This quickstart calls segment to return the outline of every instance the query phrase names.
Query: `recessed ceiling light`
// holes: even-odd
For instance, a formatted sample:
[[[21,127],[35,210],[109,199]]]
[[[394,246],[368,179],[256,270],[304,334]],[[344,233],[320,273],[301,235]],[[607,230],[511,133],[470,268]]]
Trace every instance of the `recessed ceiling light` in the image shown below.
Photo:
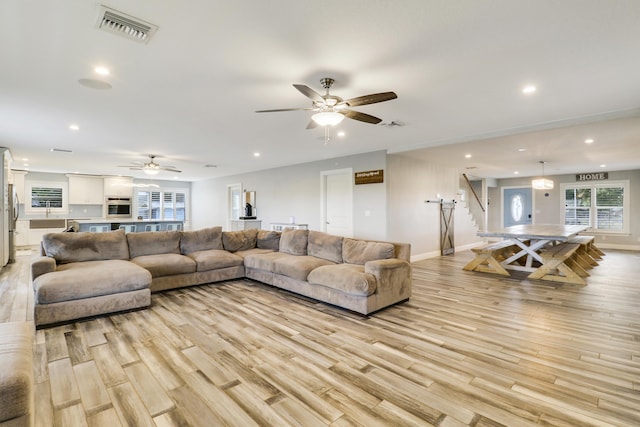
[[[605,168],[606,166],[606,164],[601,164],[600,166],[601,168]]]
[[[28,163],[24,163],[23,166],[25,167],[29,167],[29,164]]]
[[[110,70],[108,68],[101,66],[99,66],[94,68],[95,73],[105,76],[110,74]]]
[[[338,137],[344,137],[346,135],[344,131],[339,131],[337,134]]]
[[[22,158],[22,161],[26,161],[25,162],[29,160],[28,158]]]
[[[528,150],[525,148],[520,148],[516,151],[520,152],[524,152]]]
[[[465,154],[465,158],[467,158],[467,159],[472,157],[472,155],[470,154]]]
[[[79,130],[79,126],[76,124],[70,124],[69,127],[69,129],[73,131],[77,131]]]
[[[587,139],[586,138],[584,142],[587,144],[590,144],[594,142],[594,139],[590,138]]]
[[[519,174],[519,171],[514,171],[514,174],[517,175]]]
[[[536,92],[537,91],[537,87],[534,85],[527,85],[523,87],[522,92],[524,94],[531,94]]]
[[[255,152],[253,153],[254,157],[260,157],[260,153],[259,152]]]

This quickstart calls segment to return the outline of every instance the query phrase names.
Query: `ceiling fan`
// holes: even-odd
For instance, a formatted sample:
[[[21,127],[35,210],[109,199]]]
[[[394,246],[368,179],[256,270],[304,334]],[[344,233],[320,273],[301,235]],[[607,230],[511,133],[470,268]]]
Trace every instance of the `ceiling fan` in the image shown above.
[[[172,166],[163,166],[159,164],[154,161],[157,155],[148,155],[150,161],[142,164],[135,163],[131,165],[118,166],[121,167],[126,167],[132,170],[140,170],[149,175],[155,175],[162,171],[177,173],[183,172],[179,170]]]
[[[333,126],[341,122],[345,117],[367,123],[378,124],[383,120],[374,116],[350,109],[352,107],[371,104],[396,99],[397,95],[393,92],[384,92],[362,96],[345,100],[335,95],[331,95],[329,91],[334,82],[333,78],[322,78],[320,82],[322,86],[326,91],[325,95],[321,95],[304,84],[292,84],[296,89],[312,100],[312,107],[306,108],[288,108],[282,109],[260,110],[256,113],[271,112],[296,111],[312,111],[316,112],[312,117],[306,128],[309,129],[315,128],[317,125],[324,126]]]

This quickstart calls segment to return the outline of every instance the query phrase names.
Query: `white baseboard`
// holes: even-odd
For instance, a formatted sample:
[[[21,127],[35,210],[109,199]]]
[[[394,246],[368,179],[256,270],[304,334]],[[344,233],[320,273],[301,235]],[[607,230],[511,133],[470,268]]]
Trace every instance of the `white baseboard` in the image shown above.
[[[411,262],[415,262],[437,257],[441,256],[440,250],[436,251],[429,252],[413,255],[411,257]],[[474,247],[480,246],[486,243],[481,241],[480,242],[476,242],[469,244],[455,247],[455,251],[458,252],[469,250]]]
[[[636,251],[640,251],[640,245],[634,245],[616,244],[603,243],[601,241],[596,243],[596,246],[601,249],[612,249],[621,250]]]

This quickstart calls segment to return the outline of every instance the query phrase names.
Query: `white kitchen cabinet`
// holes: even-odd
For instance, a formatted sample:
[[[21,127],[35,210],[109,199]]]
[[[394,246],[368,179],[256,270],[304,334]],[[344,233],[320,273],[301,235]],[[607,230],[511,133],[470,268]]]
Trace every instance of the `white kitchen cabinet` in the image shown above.
[[[28,172],[24,171],[11,171],[12,182],[15,190],[18,196],[19,202],[21,204],[25,203],[26,198],[25,193],[25,177]]]
[[[111,177],[104,177],[104,197],[110,196],[127,197],[132,198],[133,194],[133,177],[122,177],[115,176]]]
[[[18,247],[29,246],[29,220],[17,220],[16,223],[16,228],[14,233],[15,241],[15,246]]]
[[[104,183],[102,177],[85,176],[73,175],[69,175],[69,204],[100,205],[104,204]]]

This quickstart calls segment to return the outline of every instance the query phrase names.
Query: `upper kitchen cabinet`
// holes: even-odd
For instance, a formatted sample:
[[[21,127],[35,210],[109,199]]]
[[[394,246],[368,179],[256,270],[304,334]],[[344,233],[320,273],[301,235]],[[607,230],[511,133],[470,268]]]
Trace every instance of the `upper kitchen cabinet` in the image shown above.
[[[133,194],[133,177],[111,176],[113,177],[104,177],[104,196],[112,196],[127,197],[132,198]]]
[[[102,205],[104,202],[104,185],[102,177],[75,175],[68,175],[69,183],[69,204],[98,205]]]
[[[19,170],[12,170],[10,176],[10,182],[13,183],[14,187],[20,203],[21,204],[25,203],[26,198],[25,193],[25,177],[28,172]]]

